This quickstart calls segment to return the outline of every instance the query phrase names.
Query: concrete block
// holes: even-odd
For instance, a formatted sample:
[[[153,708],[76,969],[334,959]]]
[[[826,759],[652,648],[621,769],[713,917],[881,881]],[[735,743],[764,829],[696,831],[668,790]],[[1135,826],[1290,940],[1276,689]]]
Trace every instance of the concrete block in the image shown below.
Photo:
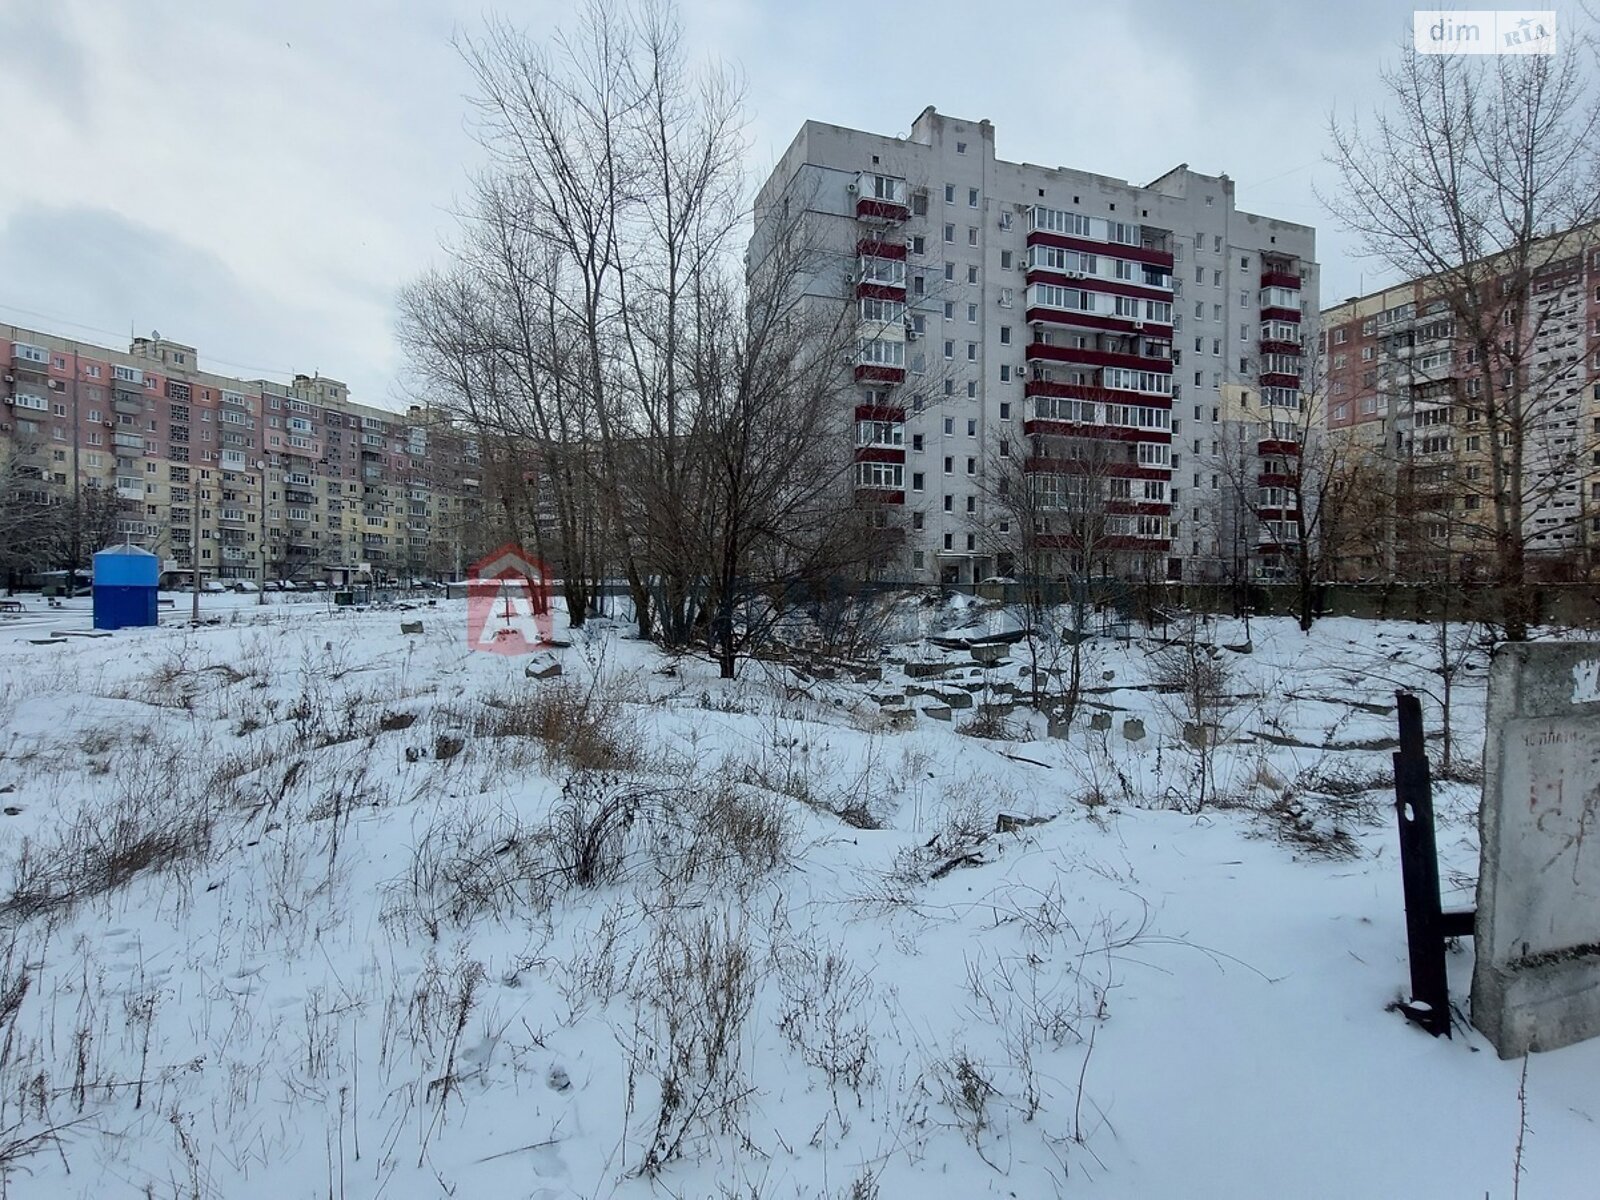
[[[921,708],[922,714],[930,719],[947,723],[952,722],[952,708],[948,705],[928,705]]]
[[[561,664],[553,660],[542,660],[528,663],[525,668],[525,677],[542,680],[555,678],[562,675],[563,669]]]
[[[972,708],[974,703],[972,694],[963,690],[950,690],[939,694],[939,698],[951,708],[961,710]]]
[[[887,718],[890,728],[897,731],[908,731],[915,728],[916,720],[915,710],[908,708],[884,708],[881,715]]]
[[[1489,679],[1484,794],[1480,810],[1481,856],[1476,917],[1472,1020],[1505,1059],[1564,1046],[1600,1035],[1600,855],[1584,843],[1600,831],[1600,644],[1546,642],[1502,645],[1495,653]]]
[[[1089,728],[1094,731],[1109,731],[1112,726],[1112,719],[1110,714],[1105,712],[1097,712],[1090,715]]]
[[[423,624],[420,620],[415,622],[401,622],[400,627],[400,632],[404,635],[418,635],[422,634],[424,630]]]
[[[1143,721],[1135,718],[1124,719],[1122,735],[1126,741],[1137,742],[1143,740],[1146,736],[1146,729]]]
[[[947,662],[907,662],[904,668],[906,676],[913,679],[936,678],[944,675],[955,669],[958,664]]]

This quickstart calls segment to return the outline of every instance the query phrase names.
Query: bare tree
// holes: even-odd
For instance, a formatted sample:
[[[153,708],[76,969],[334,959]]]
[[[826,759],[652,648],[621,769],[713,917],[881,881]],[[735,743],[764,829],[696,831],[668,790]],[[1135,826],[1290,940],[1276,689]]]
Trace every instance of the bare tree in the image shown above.
[[[1309,633],[1316,618],[1319,588],[1331,578],[1337,555],[1331,550],[1346,538],[1358,489],[1370,485],[1374,475],[1349,439],[1331,434],[1326,425],[1320,370],[1314,356],[1308,365],[1309,378],[1296,407],[1261,407],[1258,420],[1241,422],[1223,444],[1222,465],[1227,486],[1221,497],[1228,510],[1219,524],[1235,549],[1231,559],[1236,589],[1259,577],[1290,580],[1295,588],[1295,609],[1300,629]]]
[[[1003,574],[1017,576],[1032,663],[1032,702],[1036,708],[1052,705],[1068,721],[1077,710],[1083,692],[1084,650],[1094,609],[1104,600],[1102,583],[1118,574],[1129,540],[1124,527],[1145,503],[1133,490],[1143,486],[1136,444],[1115,442],[1086,435],[1080,426],[1095,419],[1089,409],[1117,398],[1087,385],[1061,385],[1062,397],[1043,397],[1035,411],[1054,414],[1060,420],[1043,426],[1056,432],[1037,434],[1015,450],[1005,444],[991,457],[986,482],[990,502],[1001,518],[988,537]],[[1044,683],[1065,659],[1065,678],[1059,694]]]
[[[1473,492],[1487,499],[1482,523],[1505,637],[1523,640],[1533,615],[1528,575],[1531,527],[1547,537],[1573,518],[1567,504],[1589,455],[1562,432],[1591,346],[1571,355],[1566,312],[1557,300],[1600,214],[1600,101],[1590,88],[1594,47],[1588,34],[1562,29],[1563,44],[1557,55],[1435,56],[1403,48],[1399,64],[1382,77],[1392,112],[1380,113],[1370,127],[1331,120],[1332,153],[1343,186],[1323,200],[1357,234],[1367,253],[1418,285],[1421,299],[1448,328],[1440,330],[1451,366],[1464,366],[1451,400],[1463,409],[1461,424],[1479,428],[1479,459],[1487,469]],[[1421,363],[1405,363],[1409,383],[1433,382]]]

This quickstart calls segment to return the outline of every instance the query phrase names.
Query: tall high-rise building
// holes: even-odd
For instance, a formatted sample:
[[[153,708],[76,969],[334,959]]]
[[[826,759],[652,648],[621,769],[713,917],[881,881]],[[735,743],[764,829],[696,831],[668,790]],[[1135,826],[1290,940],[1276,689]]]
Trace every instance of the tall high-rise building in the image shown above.
[[[1525,248],[1467,265],[1458,278],[1431,275],[1343,301],[1321,313],[1327,428],[1371,474],[1370,505],[1331,548],[1345,578],[1473,578],[1489,575],[1496,556],[1496,496],[1518,492],[1529,574],[1554,580],[1586,574],[1600,564],[1600,226],[1539,237]],[[1473,319],[1487,327],[1479,337],[1471,327]]]
[[[1231,179],[1176,167],[1143,187],[1100,174],[1000,160],[991,123],[945,117],[929,107],[900,138],[807,121],[757,197],[752,256],[778,220],[800,220],[823,265],[809,281],[803,304],[856,305],[859,335],[853,368],[855,494],[905,529],[903,558],[883,570],[916,581],[972,582],[1014,569],[1015,504],[1005,504],[998,477],[1015,469],[1032,499],[1051,575],[1109,572],[1160,579],[1220,580],[1247,562],[1250,573],[1274,573],[1292,512],[1255,504],[1257,483],[1285,475],[1283,460],[1296,452],[1303,381],[1302,352],[1318,310],[1313,228],[1240,211]],[[1069,510],[1086,502],[1085,474],[1092,469],[1101,516],[1096,561],[1087,562]],[[1250,520],[1239,518],[1236,446],[1250,448]]]
[[[441,413],[417,406],[403,414],[356,403],[340,380],[298,374],[288,384],[230,377],[202,370],[196,348],[156,337],[134,339],[126,353],[39,331],[0,325],[5,366],[0,384],[0,458],[7,460],[8,487],[38,510],[79,508],[78,524],[86,540],[128,539],[161,555],[168,582],[187,580],[196,564],[202,579],[346,582],[357,579],[457,575],[480,508],[477,446]],[[34,569],[59,568],[63,550],[59,544],[29,564]],[[100,545],[78,546],[80,567]]]

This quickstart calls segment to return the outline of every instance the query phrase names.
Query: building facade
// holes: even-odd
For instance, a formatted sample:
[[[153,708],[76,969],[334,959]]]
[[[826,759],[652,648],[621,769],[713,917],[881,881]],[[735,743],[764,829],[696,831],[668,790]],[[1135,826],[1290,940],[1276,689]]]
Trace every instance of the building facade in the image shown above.
[[[801,211],[819,264],[800,303],[856,306],[859,336],[852,368],[855,496],[905,529],[903,558],[885,569],[918,582],[973,582],[1014,568],[1016,504],[1007,503],[999,481],[1014,472],[1029,492],[1038,542],[1050,551],[1050,574],[1105,571],[1157,579],[1217,580],[1240,568],[1239,539],[1249,573],[1271,572],[1289,521],[1273,519],[1252,494],[1296,453],[1304,376],[1302,353],[1318,312],[1314,230],[1237,209],[1232,180],[1177,167],[1143,187],[1089,172],[1001,160],[991,123],[948,118],[928,108],[903,139],[807,121],[757,197],[752,255],[759,255],[764,229]],[[1100,561],[1088,562],[1074,508],[1084,505],[1093,473]],[[1250,473],[1249,521],[1228,500],[1242,470]],[[1251,462],[1241,465],[1228,447],[1247,446]]]
[[[1347,300],[1321,314],[1327,428],[1372,475],[1375,502],[1334,549],[1342,578],[1432,580],[1444,572],[1464,579],[1483,578],[1493,555],[1496,457],[1504,477],[1517,470],[1529,570],[1546,579],[1587,577],[1600,562],[1600,228],[1555,234],[1533,243],[1526,261],[1484,260],[1471,275],[1484,300],[1467,305],[1449,292],[1458,282],[1424,277]],[[1495,327],[1488,339],[1474,338],[1462,315],[1470,309]],[[1512,468],[1512,440],[1520,465]]]
[[[298,374],[287,384],[219,375],[202,369],[195,348],[159,338],[135,338],[125,353],[14,325],[0,327],[6,362],[0,394],[0,451],[34,500],[62,507],[89,496],[114,507],[115,535],[158,553],[168,583],[188,581],[196,565],[202,580],[329,582],[457,576],[480,505],[476,445],[435,410],[415,407],[403,414],[355,403],[342,381]],[[59,562],[39,562],[36,569],[55,569]],[[99,547],[82,547],[83,560]]]

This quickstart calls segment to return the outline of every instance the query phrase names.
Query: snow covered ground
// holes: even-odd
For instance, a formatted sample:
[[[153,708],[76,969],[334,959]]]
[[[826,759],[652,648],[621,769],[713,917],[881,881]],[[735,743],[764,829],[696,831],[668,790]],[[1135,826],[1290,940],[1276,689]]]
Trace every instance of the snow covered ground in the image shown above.
[[[895,646],[881,677],[750,663],[736,682],[695,657],[669,659],[620,627],[582,630],[571,646],[532,659],[469,652],[463,603],[442,601],[410,612],[330,612],[325,598],[256,607],[254,597],[205,597],[216,623],[38,645],[52,630],[88,627],[87,600],[0,623],[0,1194],[20,1197],[1510,1197],[1521,1125],[1518,1062],[1506,1063],[1466,1024],[1435,1042],[1388,1009],[1407,979],[1399,874],[1386,789],[1397,685],[1437,688],[1427,626],[1321,621],[1308,638],[1284,620],[1252,623],[1251,653],[1215,652],[1233,699],[1215,716],[1221,740],[1197,803],[1201,751],[1186,740],[1179,698],[1149,690],[1158,671],[1152,644],[1095,639],[1086,649],[1086,679],[1096,689],[1063,739],[1024,709],[1003,713],[1028,653],[987,670],[916,640]],[[1592,1196],[1600,1179],[1600,1041],[1530,1060],[1527,1076],[1524,1195]],[[1439,787],[1440,840],[1447,903],[1470,904],[1475,876],[1477,787],[1468,781]],[[1480,657],[1454,695],[1457,760],[1471,766],[1482,744],[1483,664]],[[902,634],[1006,615],[907,605]],[[1451,956],[1452,993],[1465,1003],[1471,946]],[[1246,630],[1218,621],[1203,636],[1216,646],[1244,644]],[[967,728],[989,703],[991,739]],[[525,669],[560,662],[559,678],[532,678]]]

